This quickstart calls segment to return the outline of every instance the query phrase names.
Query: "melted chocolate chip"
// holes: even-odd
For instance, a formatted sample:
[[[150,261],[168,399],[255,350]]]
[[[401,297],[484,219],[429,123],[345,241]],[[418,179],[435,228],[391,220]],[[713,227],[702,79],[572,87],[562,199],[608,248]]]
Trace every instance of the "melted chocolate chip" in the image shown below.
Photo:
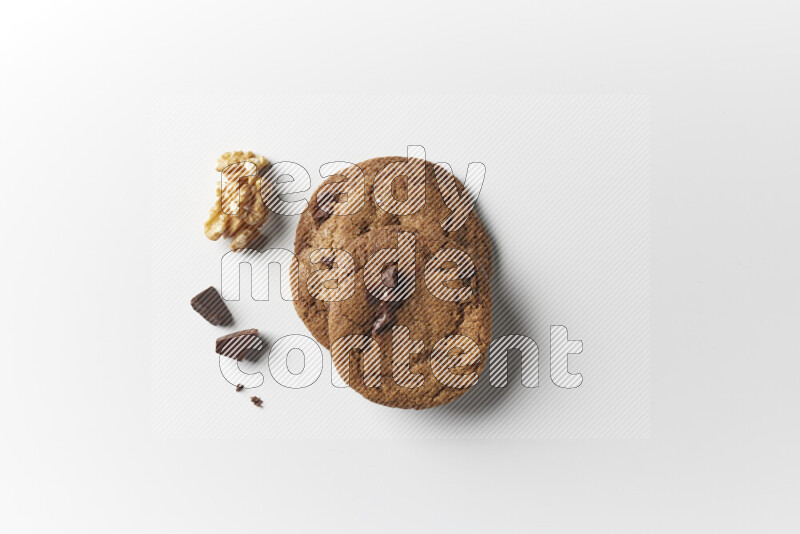
[[[247,329],[217,338],[216,343],[216,353],[241,361],[250,350],[259,348],[258,329]]]
[[[323,204],[328,210],[333,210],[333,204],[339,201],[341,193],[325,192],[317,196],[316,205],[312,213],[312,217],[314,221],[320,224],[329,218],[331,214],[329,211],[322,209]]]
[[[322,259],[320,263],[329,269],[333,268],[334,262],[334,258],[329,257],[327,258]]]
[[[372,335],[379,335],[388,329],[395,322],[395,311],[402,307],[403,301],[395,302],[381,301],[379,305],[377,315],[372,327]],[[397,263],[390,263],[384,269],[381,274],[381,280],[384,285],[391,288],[397,287],[399,280],[399,273]],[[389,290],[387,288],[384,292],[384,296],[388,294]]]
[[[394,312],[396,307],[392,305],[398,303],[390,303],[385,301],[381,301],[378,310],[377,316],[372,327],[372,334],[377,335],[382,333],[393,324],[395,317]]]
[[[399,274],[398,267],[397,263],[389,263],[384,269],[381,275],[381,281],[385,287],[393,288],[397,287],[399,279]]]

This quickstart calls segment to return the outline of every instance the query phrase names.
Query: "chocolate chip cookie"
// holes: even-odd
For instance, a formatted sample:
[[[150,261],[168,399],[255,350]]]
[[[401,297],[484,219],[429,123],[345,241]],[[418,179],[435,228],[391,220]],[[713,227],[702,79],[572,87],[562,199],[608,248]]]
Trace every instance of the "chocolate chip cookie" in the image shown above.
[[[330,269],[330,264],[322,261],[333,253],[330,249],[342,249],[355,239],[372,230],[392,225],[401,225],[421,233],[446,237],[458,245],[490,276],[492,267],[491,246],[487,232],[475,213],[470,213],[463,225],[451,232],[441,226],[453,212],[445,203],[439,183],[444,178],[451,178],[459,195],[464,193],[464,185],[441,167],[420,159],[397,157],[383,157],[369,160],[350,167],[326,179],[312,196],[308,208],[301,216],[296,233],[295,253],[299,261],[291,270],[292,286],[297,313],[320,344],[328,348],[328,303],[306,285],[317,270]]]
[[[403,226],[388,226],[369,231],[352,242],[345,250],[352,259],[354,290],[350,298],[331,303],[328,315],[332,357],[338,373],[349,386],[368,400],[390,407],[424,409],[445,404],[464,394],[477,380],[484,368],[491,336],[491,291],[488,274],[482,266],[472,262],[456,240],[436,231],[426,231]]]

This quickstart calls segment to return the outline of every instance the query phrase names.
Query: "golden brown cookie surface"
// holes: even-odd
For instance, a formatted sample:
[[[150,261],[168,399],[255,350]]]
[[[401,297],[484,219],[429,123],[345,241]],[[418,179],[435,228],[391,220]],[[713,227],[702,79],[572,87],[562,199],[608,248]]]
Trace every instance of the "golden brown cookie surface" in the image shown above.
[[[471,213],[462,226],[449,233],[441,225],[451,213],[443,199],[437,177],[447,172],[430,162],[400,157],[381,157],[362,162],[326,179],[312,196],[308,208],[302,215],[298,224],[295,243],[295,253],[298,259],[298,267],[292,270],[292,285],[297,313],[320,344],[329,349],[328,326],[328,314],[329,302],[315,297],[306,285],[313,272],[329,267],[320,261],[313,262],[312,253],[319,250],[342,249],[355,239],[371,230],[398,224],[427,235],[448,237],[472,257],[474,262],[491,276],[491,245],[488,234],[475,213]],[[454,178],[455,188],[463,194],[464,186]],[[422,178],[418,181],[413,179],[415,175]],[[397,211],[409,213],[397,215]]]
[[[428,233],[401,226],[389,226],[373,230],[352,242],[346,249],[352,258],[355,279],[353,296],[348,299],[331,303],[329,314],[329,336],[334,364],[339,374],[352,389],[373,402],[392,407],[423,409],[445,404],[461,396],[473,385],[484,368],[491,335],[491,289],[486,271],[479,264],[473,267],[456,241],[438,233]],[[413,242],[413,254],[407,253],[409,242]]]

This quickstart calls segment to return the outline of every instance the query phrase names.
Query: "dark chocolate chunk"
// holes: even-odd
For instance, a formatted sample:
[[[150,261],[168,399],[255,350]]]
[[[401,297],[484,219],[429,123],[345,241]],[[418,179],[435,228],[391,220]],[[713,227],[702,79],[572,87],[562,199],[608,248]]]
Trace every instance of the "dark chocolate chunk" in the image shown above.
[[[249,329],[222,336],[216,340],[216,353],[241,361],[250,349],[260,349],[261,343],[257,329]]]
[[[240,391],[245,387],[241,384],[237,384],[235,389],[238,393]]]
[[[196,311],[211,324],[217,326],[228,325],[234,322],[231,314],[222,298],[214,287],[210,287],[191,299],[192,308]]]
[[[327,257],[329,258],[324,258],[320,263],[326,267],[328,269],[332,269],[335,262],[334,263],[334,258],[333,258]]]
[[[258,407],[262,407],[263,400],[256,396],[254,396],[250,399],[253,404]]]

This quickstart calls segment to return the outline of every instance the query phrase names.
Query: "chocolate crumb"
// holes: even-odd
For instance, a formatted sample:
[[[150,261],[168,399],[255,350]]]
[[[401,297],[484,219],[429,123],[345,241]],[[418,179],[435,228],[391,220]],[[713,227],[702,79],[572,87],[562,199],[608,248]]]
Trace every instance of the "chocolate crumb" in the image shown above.
[[[214,287],[209,287],[191,299],[191,306],[196,311],[211,324],[217,326],[230,325],[233,321],[231,314],[222,298]]]
[[[237,384],[235,389],[236,391],[237,392],[241,391],[244,387],[242,384]]]
[[[328,257],[329,258],[324,258],[320,263],[329,269],[333,268],[334,263],[334,258]]]
[[[262,399],[256,396],[254,396],[250,399],[253,404],[258,407],[262,407]]]

